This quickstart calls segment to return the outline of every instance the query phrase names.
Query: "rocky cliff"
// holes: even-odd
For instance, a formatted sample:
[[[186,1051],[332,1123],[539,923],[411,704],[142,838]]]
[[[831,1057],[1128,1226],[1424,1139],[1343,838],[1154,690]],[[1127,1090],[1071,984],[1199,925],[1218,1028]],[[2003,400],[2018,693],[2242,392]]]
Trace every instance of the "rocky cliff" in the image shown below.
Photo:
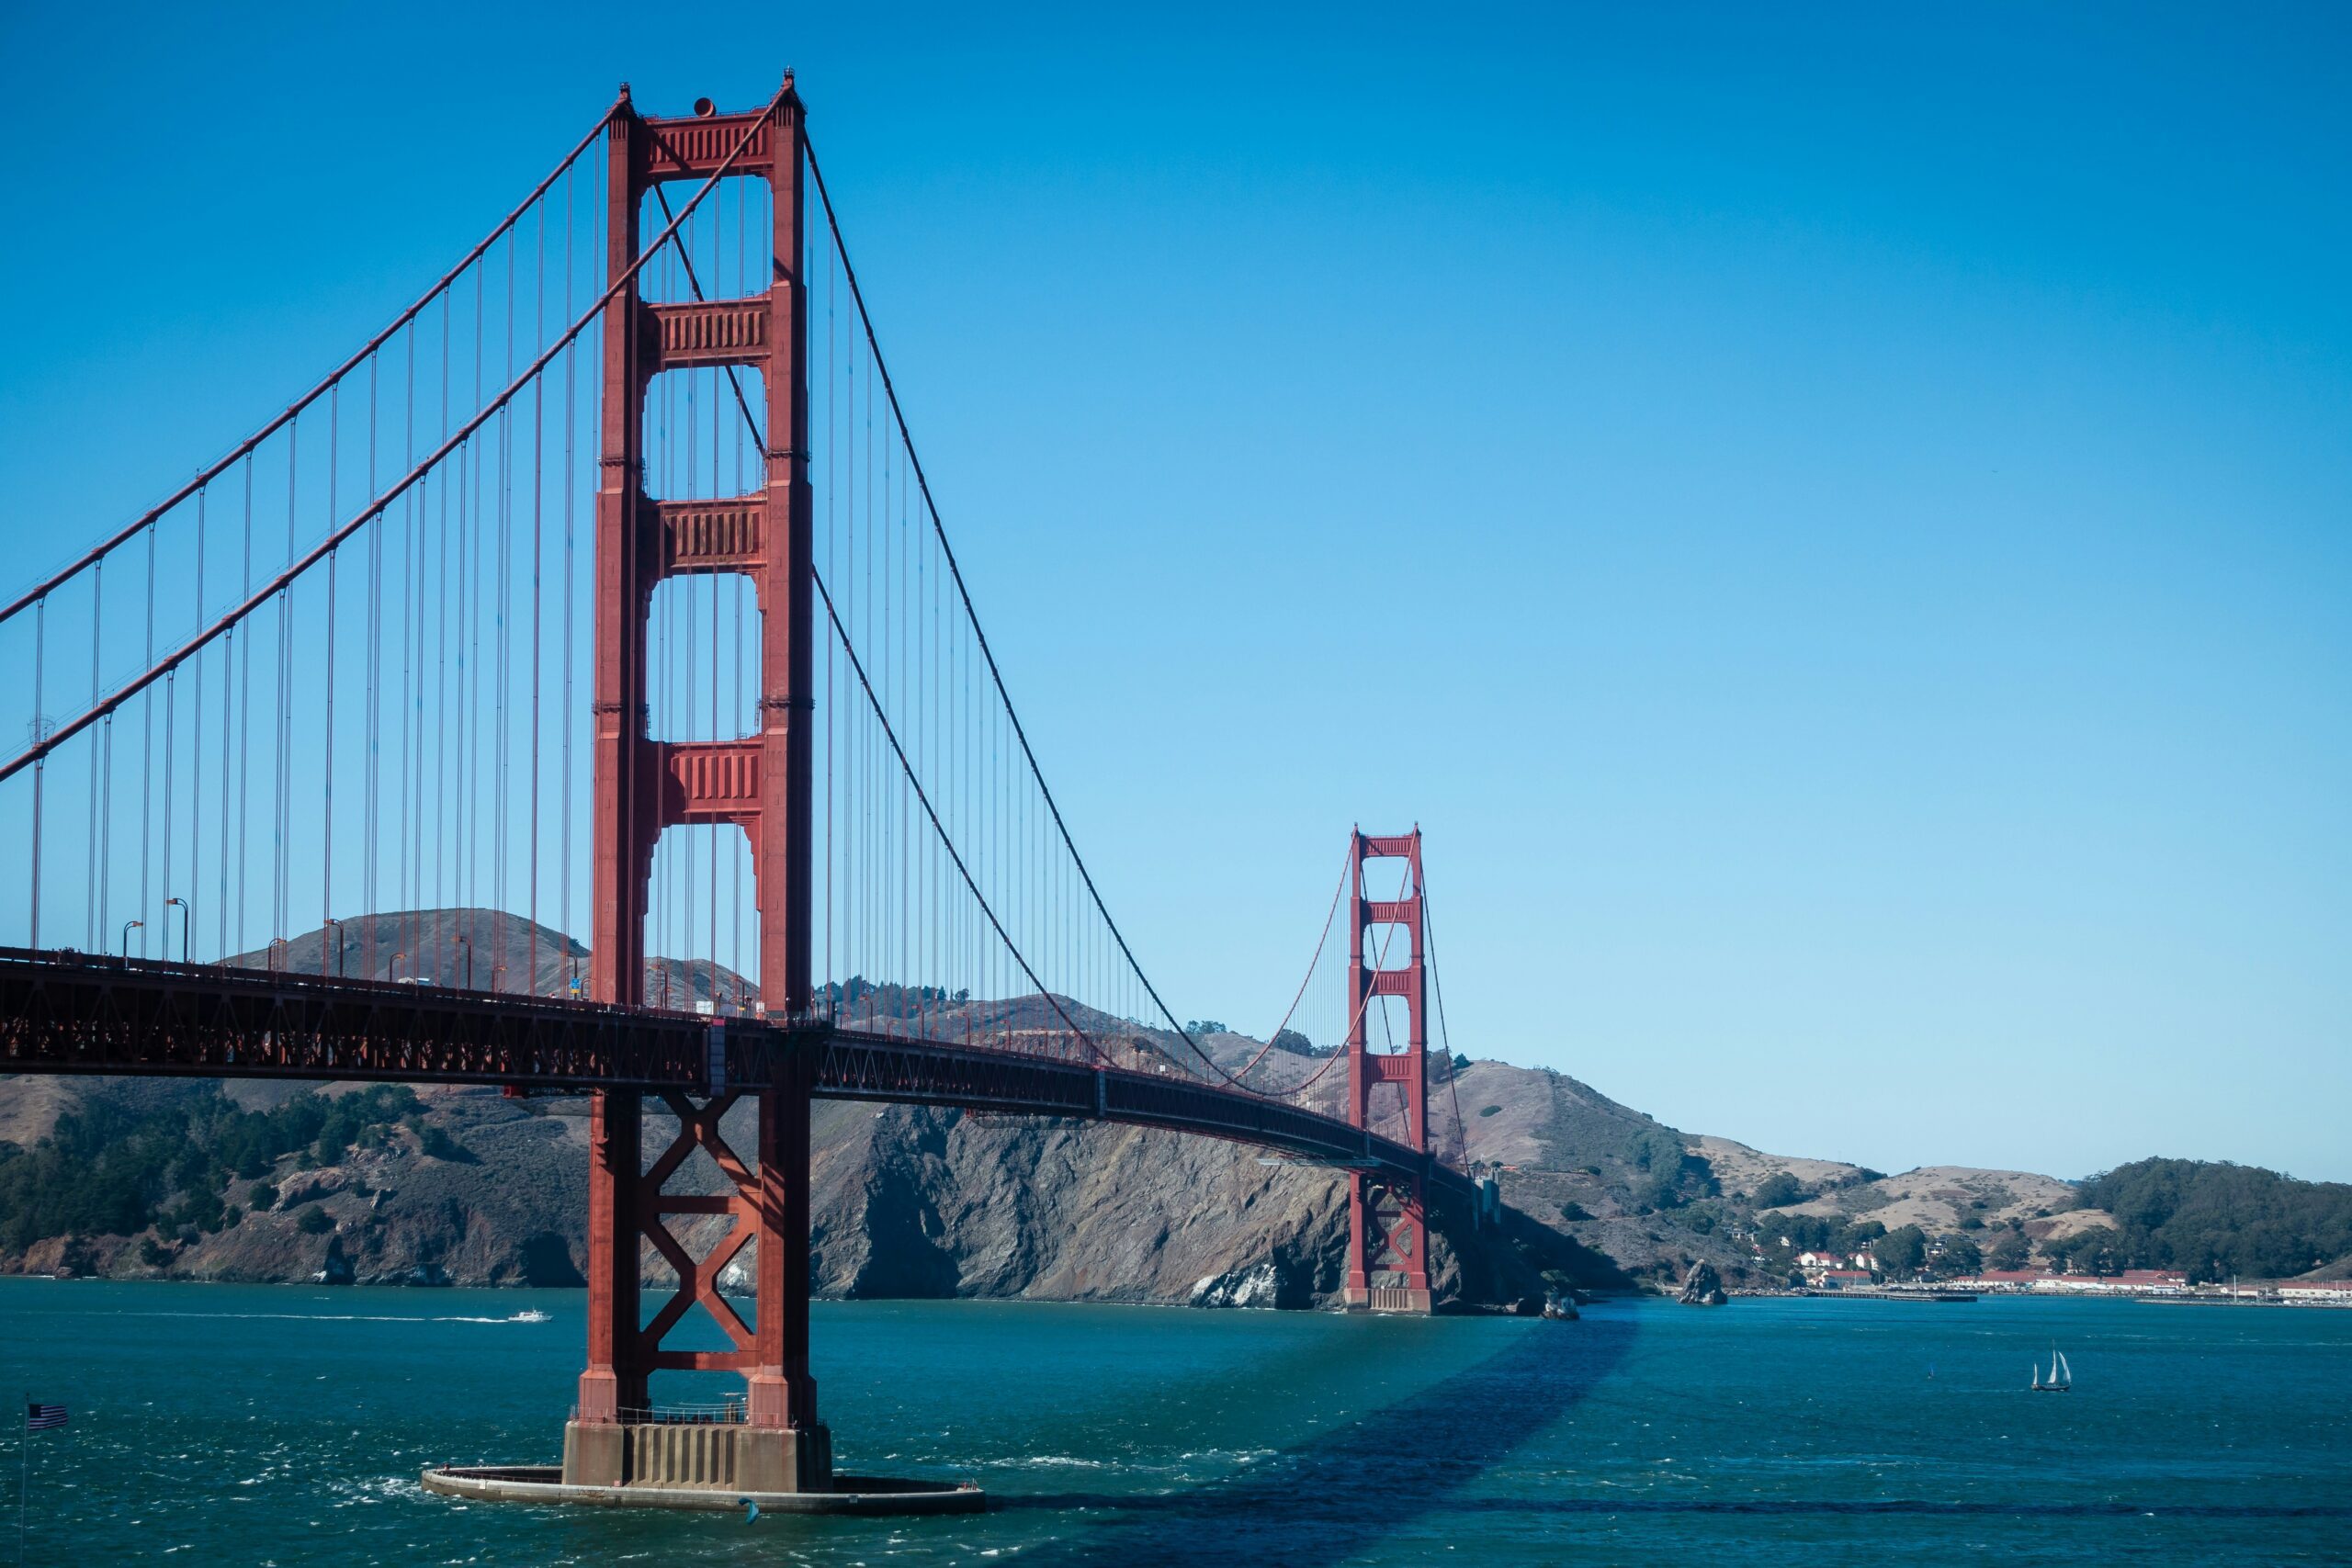
[[[838,1297],[956,1296],[1309,1307],[1333,1298],[1340,1282],[1346,1232],[1345,1188],[1334,1172],[1273,1161],[1227,1144],[1134,1128],[973,1116],[947,1110],[821,1102],[812,1120],[812,1244],[819,1292]],[[217,1226],[164,1222],[128,1235],[78,1230],[0,1254],[0,1267],[15,1271],[235,1280],[559,1286],[582,1283],[587,1101],[575,1097],[511,1100],[490,1089],[428,1090],[411,1119],[321,1165],[309,1150],[281,1156],[259,1178],[229,1179],[221,1195],[237,1216]],[[1554,1232],[1521,1223],[1502,1235],[1438,1235],[1434,1282],[1441,1300],[1507,1305],[1543,1292],[1545,1271],[1591,1286],[1611,1282],[1614,1270]],[[52,1117],[131,1100],[150,1117],[201,1114],[216,1092],[248,1109],[284,1100],[297,1086],[87,1080],[40,1096]],[[718,1175],[698,1153],[671,1183],[673,1190],[717,1190]],[[722,1221],[676,1222],[683,1245],[699,1257]],[[731,1145],[752,1146],[752,1107],[741,1104],[722,1126]],[[48,1087],[33,1078],[0,1079],[0,1108]],[[649,1109],[648,1145],[666,1145],[673,1122]],[[648,1248],[647,1279],[663,1280],[667,1267]],[[729,1272],[748,1285],[749,1250]]]

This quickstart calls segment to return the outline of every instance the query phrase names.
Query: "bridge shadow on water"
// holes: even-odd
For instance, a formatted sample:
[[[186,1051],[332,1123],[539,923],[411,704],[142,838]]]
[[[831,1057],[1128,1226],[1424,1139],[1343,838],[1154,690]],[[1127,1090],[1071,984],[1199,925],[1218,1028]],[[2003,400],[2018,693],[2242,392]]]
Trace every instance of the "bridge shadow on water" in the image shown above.
[[[1640,1331],[1632,1317],[1589,1316],[1576,1325],[1532,1325],[1503,1350],[1405,1399],[1288,1449],[1245,1473],[1175,1494],[1057,1493],[998,1496],[992,1512],[1089,1515],[1069,1536],[1023,1551],[1023,1562],[1120,1562],[1123,1568],[1225,1561],[1301,1566],[1342,1562],[1391,1540],[1399,1527],[1432,1516],[1638,1517],[1646,1515],[2079,1517],[2154,1517],[2215,1519],[2352,1518],[2352,1506],[2168,1504],[1717,1496],[1509,1497],[1464,1495],[1465,1489],[1587,1397],[1632,1351]]]
[[[997,1511],[1100,1511],[1103,1516],[1069,1539],[1023,1551],[1023,1562],[1096,1562],[1114,1558],[1125,1567],[1224,1561],[1306,1565],[1348,1560],[1422,1515],[1476,1503],[1453,1496],[1575,1406],[1625,1359],[1639,1332],[1631,1317],[1590,1316],[1573,1325],[1532,1323],[1502,1351],[1396,1402],[1281,1452],[1240,1475],[1171,1495],[1059,1493],[998,1497]]]

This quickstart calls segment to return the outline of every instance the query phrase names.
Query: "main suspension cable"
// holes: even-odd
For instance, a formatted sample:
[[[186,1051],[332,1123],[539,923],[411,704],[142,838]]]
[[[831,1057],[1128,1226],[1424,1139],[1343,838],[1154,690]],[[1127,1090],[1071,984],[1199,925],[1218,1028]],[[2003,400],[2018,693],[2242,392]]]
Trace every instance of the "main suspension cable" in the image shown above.
[[[571,326],[492,401],[481,409],[401,480],[242,603],[96,706],[38,739],[33,745],[0,765],[0,783],[37,761],[187,660],[278,593],[385,510],[487,423],[619,294],[739,160],[754,134],[783,99],[780,91],[668,226]]]
[[[561,177],[605,130],[628,99],[617,97],[587,133],[526,197],[425,293],[330,374],[221,458],[203,469],[166,499],[60,570],[0,608],[1,624],[109,554],[215,479],[294,419],[375,353],[446,291]]]
[[[1140,964],[1108,908],[1070,834],[1035,757],[979,620],[916,450],[843,240],[837,215],[810,141],[804,130],[801,141],[852,299],[866,337],[875,372],[880,380],[910,466],[975,637],[1029,770],[1091,898],[1127,963],[1170,1025],[1209,1069],[1238,1088],[1242,1087],[1213,1061],[1173,1014]]]

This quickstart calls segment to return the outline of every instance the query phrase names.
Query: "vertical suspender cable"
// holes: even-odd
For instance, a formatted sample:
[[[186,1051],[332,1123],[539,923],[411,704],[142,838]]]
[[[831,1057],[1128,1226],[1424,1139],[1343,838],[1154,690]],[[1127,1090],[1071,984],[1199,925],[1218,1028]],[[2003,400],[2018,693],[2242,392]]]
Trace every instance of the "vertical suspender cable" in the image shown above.
[[[419,503],[413,491],[403,499],[402,511],[400,609],[401,654],[399,717],[401,731],[397,818],[396,900],[408,910],[396,932],[397,951],[410,956],[412,978],[417,975],[412,853],[414,831],[411,812],[412,739],[415,712],[412,685],[414,667],[412,634],[418,612],[415,587]],[[402,435],[404,467],[413,459],[416,334],[413,330],[404,340]],[[385,978],[397,980],[396,964],[388,966]]]
[[[152,833],[153,778],[153,689],[141,695],[142,735],[141,770],[141,831],[139,915],[142,921],[150,920],[154,912],[152,903]],[[156,536],[152,524],[147,532],[147,561],[145,658],[152,665],[153,653],[156,558]],[[141,925],[140,944],[142,956],[150,951],[150,934],[147,926]]]
[[[243,950],[248,907],[249,813],[251,795],[251,683],[252,663],[251,635],[249,629],[238,665],[238,786],[235,791],[237,828],[235,947]],[[244,463],[241,574],[241,597],[250,599],[252,592],[253,502],[254,464],[250,458]],[[224,942],[224,958],[231,943]]]
[[[545,523],[543,480],[546,384],[543,378],[533,387],[532,515],[529,808],[527,873],[527,950],[525,987],[529,994],[539,995],[538,961],[538,888],[542,638],[542,573]],[[543,205],[538,215],[534,291],[534,346],[542,344],[545,334],[544,318],[547,213]]]
[[[495,755],[490,776],[495,797],[492,861],[492,960],[488,978],[492,990],[499,989],[498,977],[504,966],[505,883],[510,860],[507,837],[509,811],[507,781],[512,757],[506,706],[512,677],[511,645],[513,553],[513,406],[510,402],[498,416],[499,457],[495,637]],[[507,288],[502,335],[505,345],[504,375],[510,383],[514,380],[516,246],[511,236],[507,243]]]
[[[39,948],[40,928],[42,835],[42,799],[46,756],[36,761],[32,791],[30,872],[28,886],[28,945]],[[32,721],[36,741],[45,738],[45,721],[41,713],[45,670],[46,596],[35,604],[35,641]]]
[[[85,952],[98,952],[98,933],[104,930],[106,916],[100,840],[99,801],[102,792],[94,777],[89,801],[90,819],[86,848]],[[103,617],[103,559],[94,565],[91,653],[91,701],[95,705],[101,697],[101,632]],[[97,766],[98,748],[94,745],[92,750],[94,775]]]
[[[247,461],[265,440],[296,420],[300,413],[416,318],[481,257],[560,175],[567,175],[582,152],[604,132],[619,103],[617,99],[534,190],[458,263],[356,353],[243,442],[144,514],[0,609],[0,622],[4,622],[133,538],[190,496],[242,461]]]
[[[334,813],[334,792],[335,674],[339,551],[331,551],[327,558],[324,671],[322,861],[321,975],[330,974],[326,935],[332,919]],[[327,474],[328,528],[332,531],[337,515],[337,487],[339,458],[339,413],[340,386],[330,394],[329,410],[330,444]],[[341,927],[334,929],[337,953],[341,953]]]
[[[205,660],[198,659],[190,667],[190,680],[194,681],[193,716],[188,725],[188,894],[193,897],[205,873]],[[195,491],[195,623],[205,624],[205,486]],[[195,908],[181,904],[181,953],[195,940]]]
[[[572,767],[575,567],[574,461],[575,412],[574,397],[576,350],[568,344],[564,350],[562,534],[564,559],[562,687],[563,699],[560,711],[561,785],[559,903],[567,933],[582,929],[574,919],[571,900]],[[572,179],[568,174],[565,182],[564,316],[571,318],[574,273]],[[577,981],[577,962],[569,948],[575,943],[567,946],[568,981]]]
[[[381,671],[381,581],[385,526],[371,527],[368,560],[367,649],[363,692],[364,793],[361,871],[362,884],[361,907],[368,919],[363,931],[362,971],[367,979],[378,978],[377,945],[379,911],[377,886],[379,857]],[[377,479],[377,451],[380,366],[371,357],[368,380],[368,414],[365,493],[374,494]]]

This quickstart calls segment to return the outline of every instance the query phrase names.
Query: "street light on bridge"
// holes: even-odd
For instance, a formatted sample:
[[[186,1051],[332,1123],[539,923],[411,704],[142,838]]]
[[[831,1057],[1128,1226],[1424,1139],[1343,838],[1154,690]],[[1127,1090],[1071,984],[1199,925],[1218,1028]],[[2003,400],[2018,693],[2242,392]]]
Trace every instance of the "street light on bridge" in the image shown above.
[[[121,935],[122,956],[127,960],[129,934],[133,929],[143,929],[144,920],[131,919],[125,922]]]
[[[192,917],[188,902],[180,897],[169,897],[164,901],[166,908],[175,906],[181,909],[183,923],[183,964],[188,961],[190,928],[192,924]],[[166,926],[165,938],[167,942],[168,934],[166,915]]]

